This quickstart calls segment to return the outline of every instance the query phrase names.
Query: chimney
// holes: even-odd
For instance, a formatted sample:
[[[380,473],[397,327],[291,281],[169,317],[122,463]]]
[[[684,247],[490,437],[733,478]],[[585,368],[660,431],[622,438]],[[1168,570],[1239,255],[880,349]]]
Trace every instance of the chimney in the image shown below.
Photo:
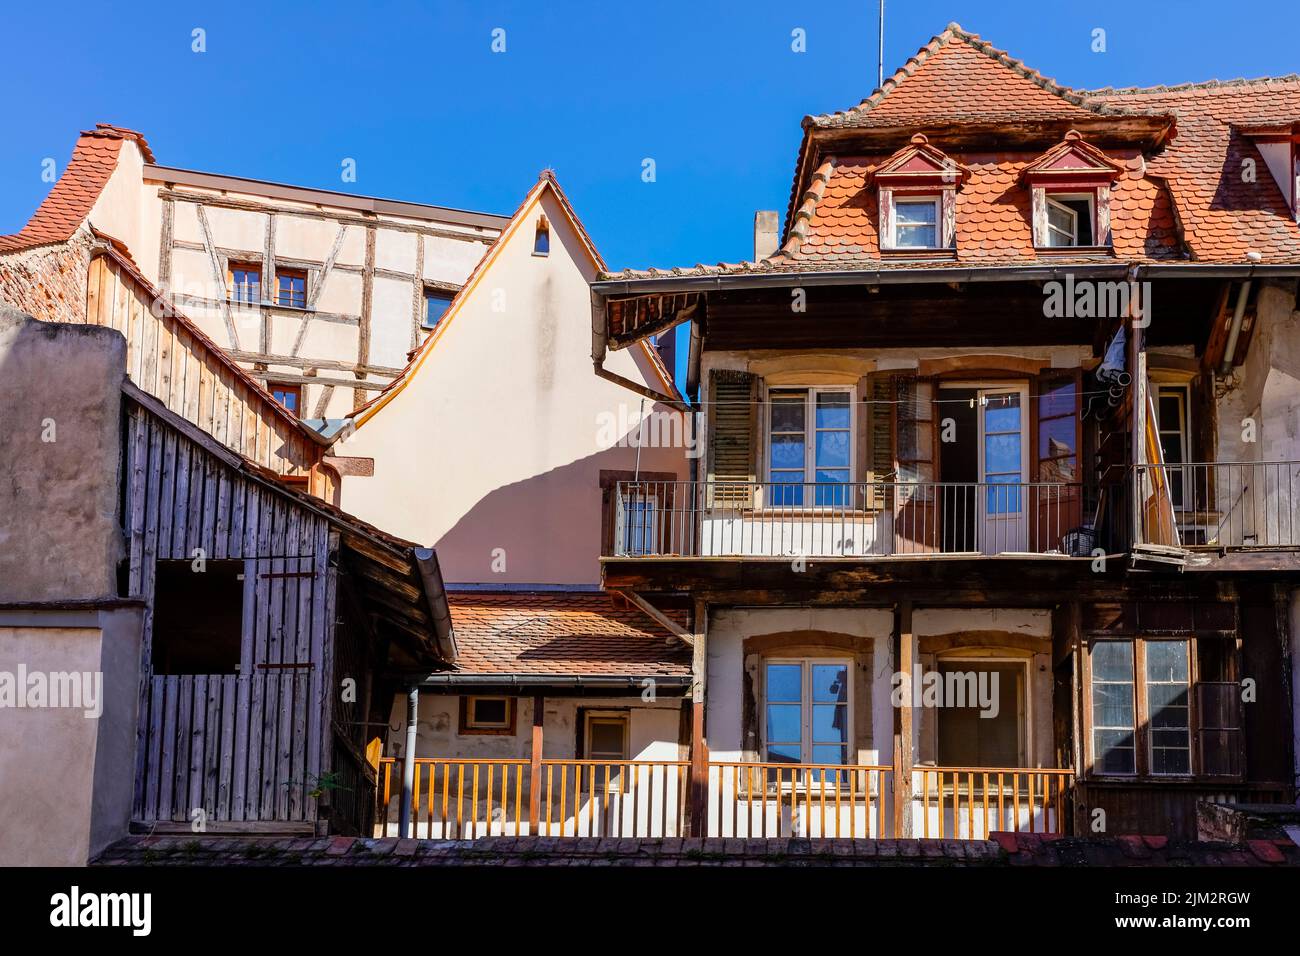
[[[760,210],[755,213],[754,224],[754,260],[758,261],[771,255],[777,250],[779,242],[779,221],[778,212],[770,210]]]

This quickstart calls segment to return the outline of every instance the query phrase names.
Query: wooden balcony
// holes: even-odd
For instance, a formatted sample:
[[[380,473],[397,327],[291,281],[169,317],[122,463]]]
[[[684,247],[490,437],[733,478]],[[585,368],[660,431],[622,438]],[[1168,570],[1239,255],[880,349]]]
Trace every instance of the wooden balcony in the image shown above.
[[[1068,833],[1072,771],[1028,768],[913,768],[911,796],[895,791],[893,766],[772,763],[721,761],[709,763],[697,806],[693,804],[688,761],[543,760],[536,767],[527,759],[416,758],[411,807],[411,836],[423,839],[472,839],[489,836],[524,836],[646,838],[695,835],[744,839],[801,837],[891,839],[908,830],[914,838],[985,839],[993,831]],[[399,836],[403,764],[398,758],[382,758],[378,768],[376,836]]]

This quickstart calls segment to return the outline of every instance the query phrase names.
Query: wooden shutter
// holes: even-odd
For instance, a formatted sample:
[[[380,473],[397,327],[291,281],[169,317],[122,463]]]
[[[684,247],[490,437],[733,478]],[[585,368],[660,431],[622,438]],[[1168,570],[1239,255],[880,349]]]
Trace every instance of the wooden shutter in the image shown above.
[[[922,379],[910,374],[898,374],[893,377],[895,401],[897,482],[929,483],[935,481],[934,450],[934,434],[935,418],[933,401],[936,390],[934,379]],[[895,519],[896,553],[922,553],[937,550],[940,530],[936,525],[935,488],[931,483],[912,489],[899,488],[894,503]]]
[[[896,476],[895,470],[893,382],[890,374],[880,373],[859,379],[859,394],[863,405],[857,423],[857,481],[876,483],[893,481]],[[868,487],[865,494],[866,508],[878,510],[889,506],[888,496],[882,488]]]
[[[752,484],[758,481],[759,408],[761,397],[761,378],[748,372],[723,369],[711,371],[708,412],[708,459],[707,476],[710,483],[710,501],[747,505],[752,503]],[[729,487],[726,482],[737,482]]]

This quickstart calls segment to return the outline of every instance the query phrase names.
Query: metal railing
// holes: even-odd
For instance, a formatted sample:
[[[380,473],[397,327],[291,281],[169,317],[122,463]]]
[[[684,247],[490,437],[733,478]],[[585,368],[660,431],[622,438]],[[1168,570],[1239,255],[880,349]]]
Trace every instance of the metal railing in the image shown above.
[[[1037,482],[996,483],[906,482],[814,483],[647,481],[618,483],[613,506],[615,556],[882,556],[915,554],[1090,553],[1091,530],[1084,524],[1083,485],[1075,483]]]
[[[1300,547],[1300,462],[1266,461],[1254,462],[1195,463],[1136,466],[1138,543],[1231,549]]]

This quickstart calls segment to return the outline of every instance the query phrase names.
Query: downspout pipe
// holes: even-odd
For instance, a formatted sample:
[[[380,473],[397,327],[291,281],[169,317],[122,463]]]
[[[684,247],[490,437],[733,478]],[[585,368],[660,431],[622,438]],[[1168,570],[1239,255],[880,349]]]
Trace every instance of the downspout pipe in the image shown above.
[[[1220,375],[1227,375],[1231,370],[1232,363],[1242,326],[1244,314],[1253,280],[1245,279],[1242,284],[1235,307],[1222,362],[1219,371]]]
[[[403,776],[400,806],[399,831],[403,839],[409,839],[411,835],[411,815],[413,799],[413,788],[415,779],[419,697],[419,685],[412,685],[408,691],[407,723],[406,732],[406,748],[404,753]]]

